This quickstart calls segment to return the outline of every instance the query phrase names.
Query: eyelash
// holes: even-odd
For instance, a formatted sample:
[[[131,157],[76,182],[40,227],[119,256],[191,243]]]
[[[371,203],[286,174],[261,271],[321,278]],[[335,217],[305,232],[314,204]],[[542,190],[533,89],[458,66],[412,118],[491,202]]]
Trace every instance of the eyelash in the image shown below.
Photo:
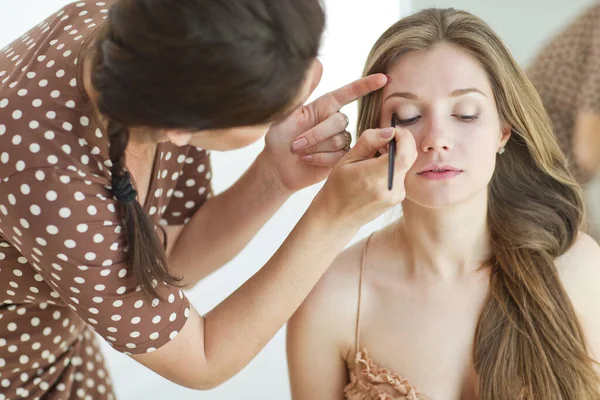
[[[464,122],[471,122],[478,119],[479,115],[458,115],[454,114],[451,116],[455,116],[458,117]],[[409,125],[415,122],[419,119],[421,118],[421,116],[417,116],[412,118],[403,120],[399,120],[399,125],[404,126]]]

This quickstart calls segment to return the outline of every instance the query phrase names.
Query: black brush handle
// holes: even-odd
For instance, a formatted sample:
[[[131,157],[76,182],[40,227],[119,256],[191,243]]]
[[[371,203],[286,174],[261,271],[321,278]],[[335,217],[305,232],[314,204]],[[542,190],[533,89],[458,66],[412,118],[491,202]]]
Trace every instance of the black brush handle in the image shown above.
[[[393,186],[394,170],[396,151],[396,145],[395,134],[393,140],[389,144],[389,153],[388,176],[388,188],[391,192]],[[395,113],[392,114],[391,126],[395,128],[395,127],[399,125],[399,120]]]

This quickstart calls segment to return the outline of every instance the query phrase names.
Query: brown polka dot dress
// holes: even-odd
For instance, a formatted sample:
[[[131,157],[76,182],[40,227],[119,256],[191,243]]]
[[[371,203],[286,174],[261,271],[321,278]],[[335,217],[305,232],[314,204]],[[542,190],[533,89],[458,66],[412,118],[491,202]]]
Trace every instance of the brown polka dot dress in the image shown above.
[[[552,121],[556,134],[562,149],[570,161],[572,170],[582,184],[586,182],[592,177],[578,169],[573,160],[573,150],[572,141],[575,122],[577,114],[580,110],[588,110],[600,114],[600,3],[586,10],[554,37],[541,51],[534,60],[528,70],[528,75],[536,88]]]
[[[82,85],[82,63],[78,62],[82,45],[106,18],[108,2],[83,1],[70,4],[0,51],[0,399],[114,399],[111,384],[96,340],[97,334],[119,351],[129,354],[152,352],[176,336],[189,316],[189,303],[181,290],[157,282],[158,289],[166,293],[163,299],[145,299],[125,260],[126,245],[120,220],[116,212],[117,204],[110,191],[111,176],[107,137],[95,117]],[[205,151],[191,147],[177,147],[169,143],[159,145],[155,156],[149,192],[144,207],[155,224],[184,225],[211,194],[209,157]]]

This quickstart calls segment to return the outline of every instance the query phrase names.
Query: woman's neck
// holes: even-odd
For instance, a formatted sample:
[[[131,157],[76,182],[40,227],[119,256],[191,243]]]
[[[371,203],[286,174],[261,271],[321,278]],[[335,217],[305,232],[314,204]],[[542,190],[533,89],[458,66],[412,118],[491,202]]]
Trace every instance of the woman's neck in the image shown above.
[[[478,270],[491,256],[490,240],[487,219],[487,195],[485,191],[462,203],[455,206],[436,209],[426,208],[406,200],[403,204],[403,218],[397,223],[396,246],[400,248],[409,266],[414,274],[435,276],[450,280]]]

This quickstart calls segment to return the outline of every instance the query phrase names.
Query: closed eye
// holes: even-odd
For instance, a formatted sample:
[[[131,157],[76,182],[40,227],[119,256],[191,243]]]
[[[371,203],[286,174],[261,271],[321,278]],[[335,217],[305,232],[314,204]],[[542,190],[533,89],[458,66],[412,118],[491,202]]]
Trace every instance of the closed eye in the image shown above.
[[[421,116],[417,116],[409,119],[399,119],[399,125],[404,126],[409,125],[415,122],[419,119],[421,118]]]
[[[461,115],[453,114],[452,116],[458,117],[459,118],[463,121],[468,122],[478,119],[479,115]]]

